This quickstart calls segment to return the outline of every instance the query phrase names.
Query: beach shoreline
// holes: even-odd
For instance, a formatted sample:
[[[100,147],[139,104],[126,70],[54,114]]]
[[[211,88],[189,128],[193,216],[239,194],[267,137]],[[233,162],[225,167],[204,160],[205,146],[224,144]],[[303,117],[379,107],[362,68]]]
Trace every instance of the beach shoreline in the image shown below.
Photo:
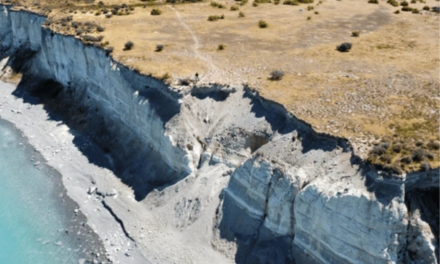
[[[22,90],[17,93],[15,84],[0,81],[0,118],[9,123],[22,134],[29,144],[33,148],[43,157],[45,164],[58,172],[61,176],[62,187],[69,198],[77,204],[78,208],[69,208],[73,214],[83,215],[89,227],[89,232],[94,231],[99,237],[106,252],[106,257],[91,251],[90,258],[80,259],[79,263],[96,260],[100,263],[149,263],[132,238],[126,234],[123,227],[112,214],[111,210],[104,201],[108,199],[129,199],[133,194],[130,188],[124,185],[110,170],[93,164],[80,148],[83,146],[93,150],[96,155],[106,157],[104,153],[85,136],[78,134],[61,121],[54,117],[44,109],[44,105],[37,103],[38,99],[32,97]],[[128,202],[126,210],[130,211]],[[122,202],[117,204],[124,204],[124,208],[126,203]]]

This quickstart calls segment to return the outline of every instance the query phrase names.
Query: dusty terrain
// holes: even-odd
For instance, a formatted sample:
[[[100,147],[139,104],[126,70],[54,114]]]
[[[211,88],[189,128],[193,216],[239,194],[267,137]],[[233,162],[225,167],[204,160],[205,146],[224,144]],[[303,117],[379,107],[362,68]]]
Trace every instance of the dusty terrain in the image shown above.
[[[432,0],[423,2],[409,3],[410,7],[419,9],[420,13],[402,12],[395,14],[402,6],[395,7],[381,0],[378,4],[370,4],[366,1],[322,1],[295,6],[271,3],[261,3],[256,6],[250,1],[244,4],[236,1],[218,1],[224,8],[212,7],[211,2],[175,3],[110,0],[104,1],[69,1],[63,2],[18,0],[13,2],[21,8],[48,15],[51,19],[47,26],[56,31],[84,38],[84,35],[103,36],[101,43],[105,48],[114,47],[113,58],[145,74],[150,74],[177,85],[179,78],[192,77],[198,72],[200,79],[199,84],[211,82],[226,84],[236,84],[245,83],[261,92],[265,97],[283,104],[298,117],[312,124],[316,130],[349,138],[355,145],[359,154],[375,163],[380,163],[410,171],[419,169],[421,162],[406,164],[400,161],[403,157],[411,156],[417,147],[422,147],[435,156],[424,160],[432,166],[439,166],[437,148],[431,146],[438,143],[439,111],[439,18],[438,13],[423,10],[424,6],[436,6],[439,2]],[[379,155],[369,155],[370,150],[382,141],[390,142],[391,146],[386,152]],[[349,53],[340,53],[334,48],[343,42],[350,42],[354,45]],[[274,69],[286,72],[281,81],[272,81],[267,78]],[[224,20],[208,21],[210,15],[224,16]],[[124,50],[124,44],[131,40],[135,46],[130,50]],[[115,6],[128,5],[108,17]],[[261,19],[268,23],[268,28],[259,28],[258,23]],[[394,145],[402,146],[403,151],[396,152],[391,150]],[[153,8],[160,9],[161,15],[150,15]],[[164,45],[164,50],[157,52],[156,45]],[[359,37],[352,37],[352,31],[360,31]],[[232,11],[230,6],[237,6],[239,10]],[[219,51],[218,44],[223,44],[225,48]],[[97,26],[103,27],[105,31],[99,32]],[[245,16],[239,18],[239,12],[243,12]],[[74,27],[73,22],[83,23]]]

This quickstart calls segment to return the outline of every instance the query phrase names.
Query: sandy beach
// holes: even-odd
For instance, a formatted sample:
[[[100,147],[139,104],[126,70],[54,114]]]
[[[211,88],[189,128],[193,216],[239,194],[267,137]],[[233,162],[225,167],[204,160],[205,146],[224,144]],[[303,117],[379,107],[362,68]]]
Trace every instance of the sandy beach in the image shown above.
[[[30,144],[42,155],[49,165],[62,174],[62,181],[67,191],[67,195],[73,199],[79,206],[74,211],[80,210],[87,218],[87,223],[102,240],[107,252],[107,259],[115,263],[150,263],[142,254],[134,241],[126,236],[122,227],[108,209],[102,200],[116,199],[125,200],[121,204],[126,204],[128,209],[131,203],[135,203],[132,191],[126,186],[109,170],[89,162],[89,158],[94,155],[101,156],[100,150],[84,137],[76,134],[60,121],[50,117],[41,104],[34,104],[37,100],[26,95],[22,98],[12,95],[16,87],[12,84],[0,82],[0,118],[10,122],[22,132],[23,137],[27,138]],[[88,159],[79,148],[86,148],[90,154]],[[86,261],[80,258],[79,263]]]

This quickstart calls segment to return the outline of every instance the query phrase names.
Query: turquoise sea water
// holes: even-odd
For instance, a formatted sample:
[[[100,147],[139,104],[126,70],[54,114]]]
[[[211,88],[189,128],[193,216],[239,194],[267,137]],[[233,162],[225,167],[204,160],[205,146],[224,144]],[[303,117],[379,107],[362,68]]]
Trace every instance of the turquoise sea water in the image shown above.
[[[12,128],[10,124],[0,120],[0,264],[40,264],[78,263],[81,253],[85,251],[81,243],[76,241],[78,238],[73,236],[66,231],[74,221],[72,214],[74,203],[65,200],[65,191],[60,184],[60,175],[49,167],[44,165],[40,155],[33,150],[21,136],[18,131]]]

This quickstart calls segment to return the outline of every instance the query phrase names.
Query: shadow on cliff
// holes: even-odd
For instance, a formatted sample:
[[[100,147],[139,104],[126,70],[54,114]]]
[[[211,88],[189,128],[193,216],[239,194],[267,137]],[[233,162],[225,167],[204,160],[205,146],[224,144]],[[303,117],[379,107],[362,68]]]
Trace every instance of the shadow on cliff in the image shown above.
[[[27,103],[35,105],[42,104],[51,120],[66,123],[74,137],[73,142],[91,164],[113,171],[122,181],[133,189],[137,201],[143,200],[153,189],[165,187],[186,176],[186,174],[173,171],[165,164],[160,153],[139,141],[132,135],[130,130],[119,125],[110,119],[104,117],[98,108],[85,103],[87,96],[84,91],[75,91],[70,87],[65,87],[53,80],[49,79],[40,80],[34,76],[28,76],[24,74],[22,80],[12,95],[22,98]],[[76,101],[75,98],[83,98]],[[170,112],[164,113],[169,116]],[[150,174],[145,174],[146,170]]]
[[[250,212],[241,208],[236,205],[236,201],[227,193],[224,191],[220,194],[220,198],[223,202],[216,211],[216,219],[218,223],[214,228],[218,228],[220,237],[236,244],[237,250],[234,261],[238,264],[293,264],[295,263],[291,253],[291,244],[293,240],[293,236],[278,236],[264,226],[264,222],[265,216],[251,216]]]
[[[346,139],[315,132],[311,126],[305,122],[296,118],[287,111],[284,106],[276,102],[265,99],[258,95],[259,94],[246,87],[245,88],[245,92],[242,97],[250,100],[252,105],[251,110],[257,118],[263,118],[270,124],[272,131],[277,132],[280,134],[287,134],[296,130],[298,134],[297,137],[301,142],[302,146],[302,153],[306,153],[312,150],[321,150],[326,152],[330,152],[337,148],[341,148],[345,151],[349,151],[351,147]]]

